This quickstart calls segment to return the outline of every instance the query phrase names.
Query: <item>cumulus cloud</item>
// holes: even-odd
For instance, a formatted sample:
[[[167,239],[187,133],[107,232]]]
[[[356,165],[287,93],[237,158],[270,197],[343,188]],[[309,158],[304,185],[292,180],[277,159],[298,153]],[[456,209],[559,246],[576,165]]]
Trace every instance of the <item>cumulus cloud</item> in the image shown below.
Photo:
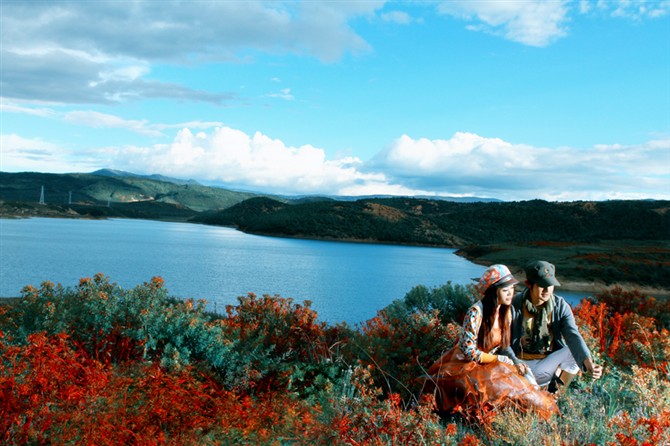
[[[504,199],[522,199],[541,198],[554,200],[575,199],[638,198],[649,197],[670,199],[670,139],[655,140],[635,146],[615,145],[600,145],[586,150],[568,147],[546,148],[510,143],[497,138],[487,138],[469,133],[458,133],[448,140],[413,139],[405,134],[372,160],[369,167],[384,172],[389,182],[399,183],[415,189],[425,189],[442,192],[483,194]]]
[[[172,143],[145,148],[123,148],[118,150],[114,157],[115,168],[157,173],[220,182],[235,186],[282,193],[320,193],[337,194],[346,188],[351,189],[354,185],[372,182],[384,183],[384,175],[377,173],[364,173],[359,170],[361,160],[353,157],[331,160],[326,159],[324,150],[308,145],[292,147],[259,132],[252,135],[227,127],[219,127],[209,133],[201,132],[194,133],[187,128],[180,130]]]

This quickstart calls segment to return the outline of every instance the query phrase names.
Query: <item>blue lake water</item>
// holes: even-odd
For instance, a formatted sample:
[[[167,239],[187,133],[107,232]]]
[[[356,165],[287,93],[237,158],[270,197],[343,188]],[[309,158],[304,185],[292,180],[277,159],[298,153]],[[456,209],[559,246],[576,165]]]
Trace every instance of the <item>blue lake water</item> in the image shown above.
[[[159,275],[163,278],[170,295],[182,298],[206,299],[211,310],[223,311],[226,304],[237,304],[237,297],[248,293],[278,295],[300,302],[310,299],[321,320],[329,323],[346,322],[353,325],[374,317],[378,311],[396,299],[400,299],[415,286],[437,287],[449,282],[467,284],[486,269],[456,255],[452,249],[304,240],[251,235],[229,228],[180,223],[122,219],[88,220],[33,218],[29,219],[0,219],[0,297],[18,296],[25,285],[39,286],[45,279],[73,288],[81,278],[101,272],[124,288],[131,288]],[[582,295],[560,292],[571,301],[577,302]]]

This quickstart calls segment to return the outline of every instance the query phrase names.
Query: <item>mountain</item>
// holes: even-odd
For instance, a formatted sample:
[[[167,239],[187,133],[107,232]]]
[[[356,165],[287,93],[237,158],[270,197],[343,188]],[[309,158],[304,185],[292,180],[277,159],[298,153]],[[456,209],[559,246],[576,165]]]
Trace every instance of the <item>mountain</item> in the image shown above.
[[[149,208],[160,203],[188,210],[194,213],[208,210],[225,208],[260,194],[233,191],[221,188],[203,186],[193,181],[183,182],[156,178],[152,176],[141,176],[118,171],[104,170],[88,174],[84,173],[56,174],[30,172],[12,173],[0,172],[0,200],[7,202],[38,203],[43,186],[46,205],[103,206],[108,207],[133,204],[137,207]]]
[[[141,178],[164,182],[174,183],[180,185],[201,185],[196,181],[191,179],[187,180],[180,179],[164,176],[159,174],[141,175],[119,170],[109,169],[101,169],[90,173],[93,175],[121,178],[126,178],[130,177],[137,178]]]
[[[666,274],[670,266],[670,201],[547,202],[543,201],[461,203],[404,197],[367,199],[352,201],[319,201],[283,202],[264,197],[254,197],[222,210],[203,212],[192,217],[190,221],[207,224],[233,226],[245,232],[264,235],[331,240],[447,247],[458,248],[457,253],[482,266],[502,262],[518,274],[527,262],[534,259],[550,259],[561,273],[561,283],[569,289],[594,291],[602,286],[613,284],[646,288],[654,296],[670,294],[670,275]]]

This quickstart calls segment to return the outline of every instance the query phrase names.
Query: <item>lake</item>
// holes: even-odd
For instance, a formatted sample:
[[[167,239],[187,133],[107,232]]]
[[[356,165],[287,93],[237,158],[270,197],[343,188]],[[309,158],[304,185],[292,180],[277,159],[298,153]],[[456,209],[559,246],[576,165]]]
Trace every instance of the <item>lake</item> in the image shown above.
[[[321,320],[329,323],[346,322],[352,325],[366,321],[394,300],[402,298],[415,286],[438,287],[448,282],[464,284],[481,275],[485,268],[454,254],[454,249],[306,240],[250,235],[230,228],[181,223],[123,219],[95,220],[33,218],[29,219],[0,219],[0,297],[17,297],[24,285],[39,286],[45,279],[69,287],[75,287],[81,277],[91,277],[100,271],[124,288],[132,288],[157,276],[162,277],[170,295],[182,298],[206,299],[210,310],[222,312],[227,304],[237,304],[237,298],[248,293],[278,295],[300,303],[310,299]],[[560,292],[571,301],[576,303],[582,295]]]

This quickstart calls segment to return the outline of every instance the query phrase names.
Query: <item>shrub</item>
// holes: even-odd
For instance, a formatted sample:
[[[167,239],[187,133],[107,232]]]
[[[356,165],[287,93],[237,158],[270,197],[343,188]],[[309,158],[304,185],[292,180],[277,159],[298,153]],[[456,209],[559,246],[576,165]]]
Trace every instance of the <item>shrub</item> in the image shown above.
[[[317,387],[327,385],[341,373],[341,367],[335,363],[338,357],[334,352],[333,347],[342,342],[339,329],[327,329],[324,323],[318,322],[317,313],[310,308],[311,303],[307,301],[302,305],[294,303],[292,299],[266,295],[261,298],[250,292],[247,297],[239,297],[237,306],[227,305],[227,316],[218,322],[227,337],[239,340],[233,349],[239,358],[246,358],[246,382],[240,383],[241,387],[258,392],[273,390],[288,390],[302,392],[304,396],[315,391]]]
[[[277,296],[245,296],[222,317],[206,313],[204,301],[170,299],[159,277],[130,290],[122,290],[101,274],[70,289],[45,281],[40,288],[25,287],[20,305],[0,308],[0,442],[10,445],[27,444],[351,444],[386,445],[567,444],[640,445],[670,443],[670,390],[667,330],[653,315],[663,304],[650,299],[632,303],[631,295],[615,289],[598,301],[585,300],[574,311],[589,347],[606,361],[605,375],[599,381],[576,380],[559,399],[561,415],[548,421],[512,410],[486,412],[474,423],[457,416],[441,419],[433,411],[431,396],[421,396],[414,379],[456,341],[461,324],[455,322],[460,306],[470,299],[466,287],[445,286],[440,289],[415,288],[402,300],[394,302],[358,328],[321,324],[307,301],[303,306]]]
[[[574,309],[575,316],[587,334],[586,338],[592,338],[598,346],[590,345],[610,362],[620,366],[630,366],[634,364],[658,369],[667,373],[670,369],[668,363],[670,356],[670,332],[662,326],[652,314],[667,318],[666,302],[661,303],[636,291],[632,292],[625,292],[618,288],[612,290],[600,293],[592,300],[584,300]]]
[[[454,322],[461,324],[468,309],[475,301],[473,288],[469,286],[465,286],[449,282],[439,287],[431,288],[421,285],[414,287],[405,295],[403,299],[398,299],[394,301],[385,308],[384,312],[392,317],[400,318],[418,311],[429,313],[437,311],[439,322],[444,325]]]
[[[40,289],[28,286],[22,291],[23,299],[15,311],[22,322],[16,333],[19,339],[24,339],[32,333],[43,331],[49,334],[68,333],[70,341],[93,358],[106,364],[139,359],[149,360],[158,359],[166,367],[178,369],[189,364],[196,363],[215,369],[229,386],[234,386],[244,374],[244,362],[234,351],[236,340],[225,336],[222,329],[205,310],[205,302],[183,301],[169,297],[160,277],[155,277],[149,282],[127,291],[107,279],[104,275],[98,274],[93,279],[87,278],[81,279],[78,287],[70,289],[44,281]]]
[[[355,341],[360,350],[358,362],[363,365],[371,367],[373,379],[388,394],[395,393],[400,394],[404,400],[415,399],[422,390],[416,379],[423,374],[430,365],[456,342],[461,325],[454,323],[454,319],[462,318],[471,303],[471,290],[465,286],[448,284],[441,287],[431,289],[421,286],[413,288],[403,299],[392,302],[389,306],[378,312],[377,316],[363,323]]]

